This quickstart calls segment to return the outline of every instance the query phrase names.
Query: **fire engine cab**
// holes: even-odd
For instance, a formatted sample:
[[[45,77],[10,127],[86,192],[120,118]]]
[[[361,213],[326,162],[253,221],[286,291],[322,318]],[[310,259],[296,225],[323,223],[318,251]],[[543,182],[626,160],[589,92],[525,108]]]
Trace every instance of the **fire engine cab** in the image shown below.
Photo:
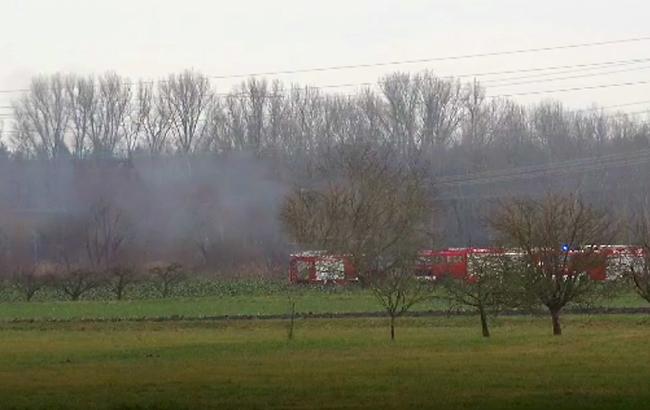
[[[343,284],[358,280],[357,274],[348,257],[344,255],[332,255],[322,251],[307,251],[291,255],[289,266],[289,279],[291,283],[332,283]]]

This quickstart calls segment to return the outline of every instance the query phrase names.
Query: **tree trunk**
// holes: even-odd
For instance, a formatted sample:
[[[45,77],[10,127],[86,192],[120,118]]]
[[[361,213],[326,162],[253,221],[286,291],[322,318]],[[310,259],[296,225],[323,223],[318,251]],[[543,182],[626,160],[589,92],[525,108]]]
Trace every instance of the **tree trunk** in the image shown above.
[[[479,309],[481,323],[482,329],[482,333],[483,337],[490,337],[490,333],[489,331],[487,319],[487,315],[483,306],[480,306]]]
[[[551,309],[550,313],[551,313],[553,328],[553,334],[557,336],[561,335],[562,333],[560,321],[560,310],[558,309]]]
[[[290,321],[289,329],[288,334],[288,339],[292,341],[294,333],[295,317],[295,302],[291,302]]]
[[[116,296],[117,300],[122,300],[125,287],[126,287],[125,280],[124,276],[119,275],[117,281],[115,291],[116,289]]]
[[[390,331],[391,341],[394,341],[395,339],[395,328],[394,326],[395,318],[392,314],[390,317]]]

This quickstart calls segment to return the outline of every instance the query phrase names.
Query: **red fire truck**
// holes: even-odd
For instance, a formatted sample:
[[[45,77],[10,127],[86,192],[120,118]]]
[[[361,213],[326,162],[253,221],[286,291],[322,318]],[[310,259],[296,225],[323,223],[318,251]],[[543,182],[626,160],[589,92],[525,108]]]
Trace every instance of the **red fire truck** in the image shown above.
[[[308,251],[291,255],[289,266],[289,279],[291,283],[335,283],[342,284],[360,280],[348,255],[332,255],[322,251]],[[457,278],[466,278],[468,273],[468,261],[470,257],[486,254],[500,254],[505,251],[498,249],[458,248],[448,248],[440,250],[425,250],[420,252],[415,271],[416,276],[425,279],[435,280],[443,277],[450,276]]]
[[[358,281],[357,273],[348,256],[344,255],[332,255],[322,251],[307,251],[291,255],[289,266],[289,281],[292,283],[332,283],[343,284]]]
[[[436,280],[446,277],[471,280],[472,274],[472,265],[470,261],[480,259],[489,256],[506,256],[514,258],[521,257],[523,252],[511,249],[494,248],[448,248],[439,250],[421,250],[415,269],[415,275],[423,279]],[[643,263],[644,255],[642,248],[623,245],[604,245],[584,248],[567,250],[568,263],[566,273],[571,275],[577,268],[582,269],[594,280],[606,280],[620,276],[627,265]],[[289,267],[289,279],[291,283],[332,283],[343,284],[358,281],[358,275],[348,255],[332,255],[322,251],[312,251],[291,255]],[[589,263],[580,263],[582,256],[587,254],[591,259]],[[543,263],[541,255],[538,263]],[[594,253],[597,257],[593,258]]]

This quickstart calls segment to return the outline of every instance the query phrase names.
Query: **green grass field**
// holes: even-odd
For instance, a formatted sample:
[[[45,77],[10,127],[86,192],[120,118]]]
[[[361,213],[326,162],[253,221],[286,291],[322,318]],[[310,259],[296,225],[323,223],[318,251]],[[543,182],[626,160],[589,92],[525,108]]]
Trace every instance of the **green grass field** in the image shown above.
[[[650,408],[650,318],[646,316],[565,316],[565,335],[553,338],[547,318],[518,317],[496,320],[492,339],[481,338],[475,317],[400,319],[395,343],[389,342],[385,319],[297,320],[294,340],[287,341],[287,321],[232,321],[81,323],[4,323],[0,325],[0,408],[130,408],[137,409],[171,408],[354,408],[575,409]]]
[[[41,292],[33,302],[20,301],[19,294],[7,287],[0,295],[0,408],[81,408],[131,409],[186,408],[428,408],[501,409],[650,408],[650,315],[563,315],[564,336],[552,337],[549,318],[524,316],[495,319],[490,340],[480,337],[478,317],[400,318],[396,343],[389,342],[386,319],[297,319],[294,341],[287,341],[287,320],[205,320],[201,318],[229,315],[282,315],[288,313],[290,293],[300,314],[381,312],[382,308],[369,291],[358,288],[291,288],[282,283],[235,282],[190,282],[178,289],[174,298],[162,299],[143,286],[132,290],[125,301],[115,301],[101,288],[80,301],[66,301],[51,289]],[[649,305],[630,291],[596,305],[611,307],[637,307]],[[448,309],[447,303],[439,298],[413,307],[419,311]]]
[[[286,314],[289,309],[288,297],[283,295],[235,296],[153,299],[122,301],[79,301],[17,302],[0,304],[0,321],[19,319],[27,320],[32,319],[68,320],[75,319],[102,319],[167,318],[174,317],[195,318],[226,315],[269,315]],[[312,294],[296,297],[297,310],[306,313],[372,312],[381,310],[381,306],[371,294]],[[447,305],[442,301],[419,304],[419,310],[444,309]]]
[[[66,301],[58,295],[44,292],[32,302],[25,302],[16,295],[5,291],[4,298],[0,297],[0,321],[29,320],[131,319],[188,318],[199,318],[229,315],[278,315],[287,314],[290,305],[288,297],[290,293],[295,301],[297,311],[302,314],[345,313],[375,312],[382,311],[382,307],[368,290],[356,288],[293,288],[277,284],[258,286],[254,283],[241,282],[228,284],[218,284],[210,281],[204,288],[191,283],[177,296],[166,299],[158,298],[147,293],[139,295],[132,293],[126,295],[130,298],[122,301],[112,300],[109,295],[98,292],[85,299],[78,301]],[[627,291],[610,300],[603,300],[594,306],[615,307],[648,307],[648,303],[633,292]],[[411,310],[422,311],[436,310],[441,312],[449,308],[448,303],[439,296],[428,302],[416,304]]]

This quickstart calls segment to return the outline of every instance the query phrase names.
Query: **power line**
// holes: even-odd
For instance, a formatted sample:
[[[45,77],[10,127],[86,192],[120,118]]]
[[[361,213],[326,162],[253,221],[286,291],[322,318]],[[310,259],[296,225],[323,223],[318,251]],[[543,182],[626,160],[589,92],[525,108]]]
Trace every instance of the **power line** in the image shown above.
[[[482,85],[498,84],[504,81],[510,81],[531,78],[543,77],[553,75],[563,74],[607,68],[613,66],[638,64],[639,63],[650,62],[650,58],[634,58],[636,59],[618,60],[613,60],[601,62],[566,65],[559,65],[497,71],[471,73],[452,75],[444,75],[438,76],[438,78],[445,79],[477,78],[497,75],[545,71],[554,71],[556,72],[533,74],[522,76],[500,78],[481,82]],[[320,88],[336,88],[356,86],[369,86],[377,84],[377,82],[362,82],[360,83],[345,83],[314,86]],[[600,73],[585,74],[585,76],[609,74],[614,72],[604,72]],[[641,68],[629,68],[624,71],[632,71],[649,67],[643,67]],[[568,69],[564,71],[555,71],[559,69]],[[539,80],[542,82],[548,80]]]
[[[618,104],[599,107],[587,108],[588,109],[573,110],[576,111],[594,111],[602,109],[606,109],[617,108],[636,105],[646,104],[650,104],[650,100],[641,100],[643,101],[638,101]]]
[[[641,80],[637,81],[618,83],[602,84],[590,86],[586,86],[563,88],[559,89],[543,90],[503,94],[491,95],[486,96],[486,98],[499,98],[519,96],[556,93],[597,89],[650,84],[650,80]],[[374,86],[379,85],[376,83],[363,82],[365,83],[334,84],[323,86],[310,86],[300,87],[306,89],[318,90],[326,88],[334,88],[357,85],[358,86]],[[247,97],[247,94],[243,93],[221,93],[215,95],[220,96]],[[268,98],[280,97],[288,95],[287,92],[277,92],[270,94],[266,94]],[[353,97],[358,94],[345,94],[342,96]]]
[[[622,65],[628,65],[649,62],[650,58],[632,58],[634,59],[616,60],[609,60],[589,63],[571,64],[556,65],[494,71],[488,71],[450,75],[442,75],[437,77],[445,79],[487,77],[496,75],[526,73],[539,73],[522,76],[501,78],[493,80],[488,80],[489,83],[516,80],[561,74],[598,69],[606,67]],[[377,84],[377,80],[372,82],[329,84],[317,86],[307,86],[311,88],[337,88],[357,86],[369,86]],[[29,88],[18,88],[16,89],[10,89],[0,90],[0,93],[17,93],[28,92]],[[147,84],[164,82],[167,80],[159,80],[157,81],[142,81]],[[555,71],[557,70],[567,70],[565,71],[539,74],[540,71]],[[126,85],[137,85],[139,82],[127,82]],[[2,105],[0,108],[12,108],[12,105]]]
[[[497,82],[515,80],[568,73],[598,69],[611,66],[636,64],[650,61],[650,58],[633,58],[635,59],[614,60],[566,65],[557,65],[495,71],[469,73],[453,75],[443,75],[438,77],[444,79],[485,77],[497,75],[534,72],[547,71],[555,71],[561,69],[566,71],[528,75],[515,77],[509,77],[488,81],[491,83],[493,81]],[[307,86],[311,88],[338,88],[356,86],[371,86],[377,84],[377,80],[372,82],[350,83],[335,84],[316,86]],[[0,93],[11,93],[26,92],[30,89],[6,89],[0,91]],[[126,85],[137,85],[137,82],[127,82]],[[5,105],[0,108],[12,108],[12,105]],[[157,81],[143,81],[143,83],[154,83]],[[159,80],[156,82],[164,82],[167,80]],[[227,95],[227,93],[222,93],[222,95]]]
[[[641,85],[650,84],[650,81],[646,80],[641,80],[639,81],[618,83],[602,84],[590,86],[585,86],[555,89],[513,93],[506,94],[502,94],[487,96],[487,98],[498,98],[531,95],[558,93],[567,92],[588,90],[605,88],[618,87],[637,85]]]
[[[642,62],[650,62],[650,58],[643,59],[621,60],[589,64],[561,65],[512,70],[497,71],[477,73],[437,76],[442,79],[467,78],[471,77],[475,78],[507,73],[514,73],[547,70],[555,70],[559,68],[567,68],[572,67],[575,69],[565,71],[531,75],[512,77],[508,77],[481,82],[481,85],[487,85],[490,87],[495,87],[515,84],[509,84],[501,85],[500,82],[515,80],[568,73],[590,70],[606,68],[610,66],[635,64]],[[649,69],[650,65],[641,67],[629,68],[622,70],[601,72],[597,73],[585,74],[573,77],[566,77],[533,81],[527,83],[552,81],[566,79],[595,76],[630,71]],[[377,81],[365,82],[341,83],[321,85],[307,86],[309,88],[327,89],[336,88],[370,86],[378,85]]]
[[[4,90],[0,90],[0,93],[4,94],[15,93],[20,93],[29,91],[29,89],[8,89]]]
[[[496,88],[530,84],[548,82],[560,81],[570,79],[582,78],[598,76],[628,72],[642,70],[646,70],[650,69],[650,66],[643,66],[641,67],[628,68],[626,69],[609,71],[576,75],[559,77],[554,77],[550,78],[506,83],[498,83],[492,86],[492,82],[488,82],[487,87],[492,88]],[[485,86],[485,83],[480,84]]]
[[[650,35],[641,37],[613,40],[552,46],[510,50],[470,54],[426,58],[405,60],[398,60],[382,62],[316,67],[300,69],[294,69],[241,74],[223,75],[215,75],[210,77],[219,79],[275,75],[296,74],[300,73],[313,72],[334,71],[361,68],[424,63],[439,61],[445,61],[487,57],[509,55],[542,52],[557,50],[591,47],[646,41],[650,40]]]
[[[437,187],[450,188],[469,185],[480,185],[490,183],[495,183],[506,182],[514,180],[535,178],[543,176],[547,176],[559,173],[572,172],[576,173],[602,169],[613,167],[646,164],[650,163],[650,149],[644,149],[635,152],[622,154],[610,154],[605,156],[581,158],[574,160],[514,168],[503,170],[495,170],[482,172],[460,176],[453,176],[438,178],[437,183]]]
[[[549,168],[556,169],[560,169],[598,162],[611,161],[617,161],[623,159],[629,159],[639,157],[644,157],[650,155],[650,148],[628,153],[617,153],[598,156],[586,157],[565,161],[551,163],[538,165],[532,165],[502,170],[491,170],[467,175],[457,176],[451,176],[440,178],[439,181],[443,184],[469,181],[496,176],[499,176],[504,173],[507,175],[549,170]]]
[[[485,75],[495,75],[503,73],[535,72],[542,71],[555,71],[550,73],[528,74],[523,76],[503,78],[504,79],[486,80],[492,82],[506,81],[551,76],[549,75],[567,74],[582,71],[589,71],[606,68],[613,66],[622,66],[648,62],[650,58],[635,58],[633,59],[604,61],[592,63],[587,63],[567,65],[561,65],[514,70],[510,70],[507,72],[494,72]],[[481,77],[481,75],[467,75],[470,76]]]
[[[639,111],[629,112],[624,112],[623,114],[634,116],[637,115],[650,114],[650,108],[648,109]]]
[[[650,84],[650,80],[641,80],[637,81],[618,83],[602,84],[590,86],[584,86],[544,90],[539,90],[523,92],[491,95],[485,97],[490,99],[501,98],[530,95],[548,94],[557,93],[588,90],[628,86]],[[320,89],[320,87],[304,87],[310,89]],[[352,97],[356,94],[346,94],[346,96]],[[367,85],[370,83],[359,83],[359,85]],[[275,94],[279,96],[284,94]]]
[[[261,72],[257,72],[223,75],[212,75],[207,77],[214,79],[221,79],[277,75],[342,70],[360,68],[422,63],[440,61],[456,60],[496,56],[520,54],[570,49],[602,46],[646,41],[650,40],[650,36],[639,37],[595,42],[579,43],[551,46],[480,53],[426,58],[405,60],[398,60],[382,62],[329,66]],[[456,77],[466,77],[484,75],[482,76],[551,69],[578,67],[585,67],[591,64],[577,64],[579,65],[555,66],[543,68],[537,68],[517,70],[511,70],[461,75]],[[16,93],[29,91],[29,89],[22,88],[20,89],[12,89],[0,90],[0,93]],[[612,64],[623,63],[627,60],[614,61],[595,64]],[[638,61],[647,61],[644,59],[636,59]],[[626,61],[631,62],[636,61],[634,59]]]

